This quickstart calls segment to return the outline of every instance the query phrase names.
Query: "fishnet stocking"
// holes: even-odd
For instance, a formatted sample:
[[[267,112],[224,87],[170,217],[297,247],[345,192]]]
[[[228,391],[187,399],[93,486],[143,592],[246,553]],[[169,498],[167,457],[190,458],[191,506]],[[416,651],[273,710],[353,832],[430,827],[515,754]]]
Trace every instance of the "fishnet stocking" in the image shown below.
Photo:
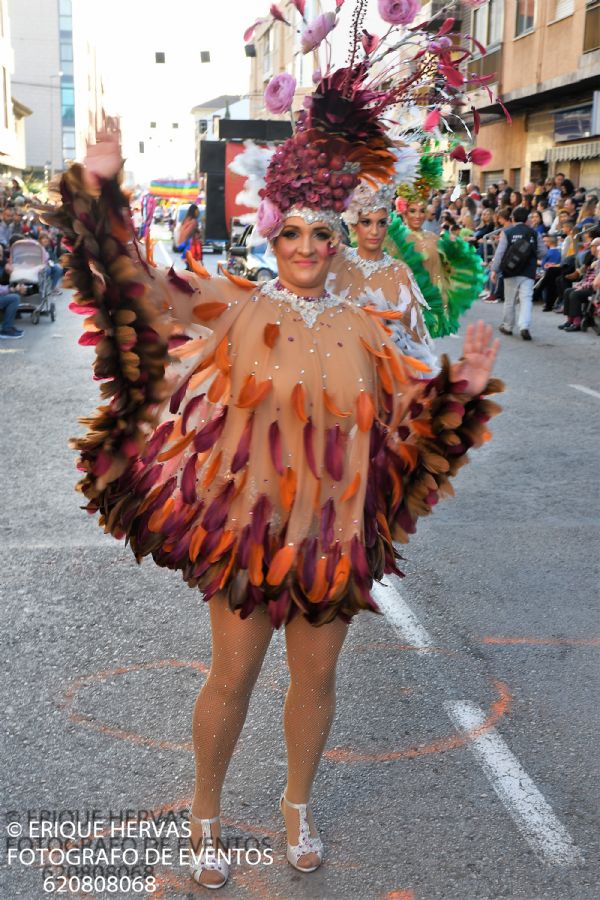
[[[299,614],[287,625],[285,633],[290,682],[284,706],[284,724],[288,761],[287,799],[293,803],[308,803],[312,786],[334,717],[336,704],[336,665],[349,626],[340,619],[319,627],[312,626]],[[290,844],[297,844],[299,835],[299,813],[284,804],[283,809]],[[303,854],[297,862],[307,868],[320,862],[315,854]],[[310,809],[307,812],[311,835],[318,835]]]

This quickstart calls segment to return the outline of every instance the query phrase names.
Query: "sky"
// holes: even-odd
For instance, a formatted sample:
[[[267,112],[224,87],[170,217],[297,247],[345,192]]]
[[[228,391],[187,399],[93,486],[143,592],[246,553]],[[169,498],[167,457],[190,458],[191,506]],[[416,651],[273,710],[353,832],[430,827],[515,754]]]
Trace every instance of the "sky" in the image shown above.
[[[249,88],[250,61],[244,55],[243,31],[258,17],[268,13],[269,0],[103,0],[93,27],[103,71],[107,112],[122,115],[123,147],[127,161],[126,168],[135,172],[137,180],[146,181],[154,177],[187,177],[194,164],[193,119],[190,114],[192,107],[221,94],[244,94]],[[204,65],[200,62],[200,50],[209,50],[212,62]],[[166,64],[156,64],[154,55],[159,50],[166,54]],[[138,153],[138,141],[144,141],[144,155]],[[157,129],[150,129],[150,121],[156,121]],[[180,125],[177,131],[171,127],[174,121]]]

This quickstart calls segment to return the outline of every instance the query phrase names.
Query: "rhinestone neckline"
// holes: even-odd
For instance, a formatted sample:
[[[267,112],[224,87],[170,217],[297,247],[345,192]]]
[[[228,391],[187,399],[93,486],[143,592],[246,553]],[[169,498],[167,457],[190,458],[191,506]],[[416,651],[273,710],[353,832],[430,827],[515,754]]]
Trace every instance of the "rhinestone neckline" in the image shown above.
[[[387,268],[393,265],[395,260],[385,252],[380,259],[375,260],[365,259],[359,255],[357,248],[344,248],[344,254],[348,260],[358,268],[367,277],[382,269]]]
[[[318,297],[306,297],[295,293],[281,285],[278,278],[261,284],[260,293],[272,299],[286,303],[300,315],[307,326],[312,328],[321,314],[327,310],[340,305],[348,306],[352,305],[342,297],[332,294],[326,290]]]

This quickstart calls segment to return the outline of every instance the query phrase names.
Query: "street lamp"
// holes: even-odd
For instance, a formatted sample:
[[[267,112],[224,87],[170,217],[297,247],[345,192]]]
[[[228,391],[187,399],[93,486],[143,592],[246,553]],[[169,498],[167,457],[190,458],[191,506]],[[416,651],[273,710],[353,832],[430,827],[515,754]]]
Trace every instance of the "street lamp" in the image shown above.
[[[50,85],[50,178],[52,178],[54,174],[54,86],[52,83],[52,79],[61,78],[64,72],[60,71],[57,73],[49,75]]]

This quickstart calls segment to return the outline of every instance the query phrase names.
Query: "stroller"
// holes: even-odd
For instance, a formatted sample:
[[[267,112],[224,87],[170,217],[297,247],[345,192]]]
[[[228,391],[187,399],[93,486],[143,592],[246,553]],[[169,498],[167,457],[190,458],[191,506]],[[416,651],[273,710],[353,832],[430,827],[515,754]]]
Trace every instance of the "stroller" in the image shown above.
[[[34,325],[39,323],[41,315],[49,315],[51,320],[55,322],[55,303],[50,301],[51,285],[51,277],[46,254],[43,248],[37,241],[30,239],[22,239],[15,242],[10,248],[9,261],[11,266],[10,277],[10,285],[23,284],[27,286],[27,293],[22,296],[17,312],[31,312],[31,321]]]

